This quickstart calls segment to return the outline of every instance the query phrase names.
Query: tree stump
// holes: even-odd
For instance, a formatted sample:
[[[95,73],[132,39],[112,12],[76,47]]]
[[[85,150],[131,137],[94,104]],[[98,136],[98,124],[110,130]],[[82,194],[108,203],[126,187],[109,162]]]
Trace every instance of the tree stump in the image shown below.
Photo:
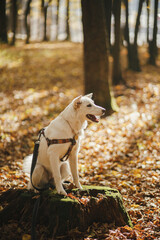
[[[44,226],[47,231],[48,236],[58,236],[66,234],[71,230],[76,228],[80,231],[86,230],[93,222],[108,223],[112,223],[114,222],[116,226],[122,226],[127,225],[132,226],[131,221],[123,205],[122,198],[120,194],[117,190],[110,188],[106,187],[92,186],[83,186],[83,190],[75,189],[67,190],[68,196],[66,197],[57,194],[55,190],[48,190],[41,193],[39,209],[38,208],[37,225]],[[22,189],[16,190],[9,190],[3,193],[0,198],[2,206],[4,206],[0,213],[1,222],[2,226],[13,220],[17,221],[25,226],[26,223],[31,228],[31,218],[34,205],[40,195],[28,190]]]

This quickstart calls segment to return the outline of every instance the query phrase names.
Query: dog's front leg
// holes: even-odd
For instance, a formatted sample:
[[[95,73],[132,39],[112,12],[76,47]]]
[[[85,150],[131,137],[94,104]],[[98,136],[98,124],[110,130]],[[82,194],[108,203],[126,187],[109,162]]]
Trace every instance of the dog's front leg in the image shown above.
[[[53,157],[53,153],[51,151],[51,155],[49,152],[50,167],[51,166],[52,175],[54,179],[55,186],[58,193],[59,194],[64,195],[66,196],[67,194],[64,189],[62,185],[62,181],[60,171],[60,166],[61,166],[60,162],[59,157],[55,155]]]
[[[70,167],[73,179],[73,181],[76,187],[82,189],[82,187],[79,181],[78,168],[78,152],[79,151],[76,150],[72,151],[70,156],[69,159]]]

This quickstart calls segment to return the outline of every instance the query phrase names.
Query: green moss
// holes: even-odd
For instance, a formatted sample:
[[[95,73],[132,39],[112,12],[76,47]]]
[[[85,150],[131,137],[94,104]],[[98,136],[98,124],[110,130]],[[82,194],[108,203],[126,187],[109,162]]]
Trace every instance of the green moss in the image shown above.
[[[119,204],[119,209],[121,213],[122,213],[127,224],[129,226],[133,228],[133,225],[130,218],[128,213],[125,208],[123,204],[123,201],[121,195],[119,194],[121,196],[117,197],[117,200]]]
[[[38,194],[35,193],[30,191],[26,191],[26,192],[21,193],[21,197],[26,198],[31,198],[38,195]]]
[[[63,235],[67,233],[71,230],[77,228],[81,231],[83,231],[88,228],[89,225],[93,224],[93,222],[100,222],[98,223],[106,222],[111,223],[115,222],[116,226],[121,226],[128,225],[132,228],[132,224],[128,214],[123,204],[122,198],[118,190],[106,187],[100,186],[83,186],[83,190],[75,189],[67,192],[70,192],[76,196],[76,191],[78,196],[89,196],[90,200],[87,204],[83,204],[76,199],[72,199],[68,197],[64,196],[58,194],[56,190],[49,190],[45,191],[40,194],[34,193],[33,191],[23,190],[12,191],[8,193],[8,199],[12,199],[10,201],[9,207],[1,211],[1,215],[4,220],[2,221],[6,222],[14,216],[15,219],[20,219],[21,222],[31,221],[31,213],[39,195],[40,204],[38,210],[38,216],[37,220],[39,224],[45,226],[50,236],[58,236]],[[99,193],[103,195],[102,201],[98,201],[98,195]]]
[[[58,216],[59,220],[62,219],[67,222],[70,215],[74,213],[75,219],[79,211],[82,210],[83,206],[77,199],[71,199],[70,197],[59,195],[56,190],[47,190],[42,193],[42,198],[45,199],[46,204],[49,204],[50,218],[50,222],[58,221],[56,220],[55,220],[54,216]],[[113,208],[115,203],[124,219],[125,223],[129,225],[131,227],[133,227],[131,220],[123,204],[122,196],[121,195],[118,190],[107,187],[101,186],[88,186],[84,185],[82,190],[76,189],[78,188],[72,189],[73,195],[78,191],[79,191],[81,196],[86,195],[91,196],[91,199],[96,200],[97,198],[98,193],[103,194],[104,198],[104,199],[108,199],[110,201],[108,202],[113,201]],[[33,199],[34,196],[38,196],[38,194],[36,194],[32,191],[25,191],[23,190],[20,194],[23,199],[29,201],[26,199]],[[78,218],[76,221],[78,222]]]
[[[116,199],[117,195],[121,197],[121,196],[118,190],[107,187],[101,186],[83,186],[83,189],[86,190],[94,191],[95,189],[97,192],[97,194],[102,192],[102,194],[106,194],[104,195],[110,197],[111,195],[114,199],[115,197]]]

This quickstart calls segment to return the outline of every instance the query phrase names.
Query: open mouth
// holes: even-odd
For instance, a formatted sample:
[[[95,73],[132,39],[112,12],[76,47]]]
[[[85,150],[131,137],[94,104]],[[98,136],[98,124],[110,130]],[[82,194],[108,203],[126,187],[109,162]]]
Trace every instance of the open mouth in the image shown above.
[[[96,116],[91,114],[87,114],[86,117],[90,120],[94,122],[99,122],[99,120]]]

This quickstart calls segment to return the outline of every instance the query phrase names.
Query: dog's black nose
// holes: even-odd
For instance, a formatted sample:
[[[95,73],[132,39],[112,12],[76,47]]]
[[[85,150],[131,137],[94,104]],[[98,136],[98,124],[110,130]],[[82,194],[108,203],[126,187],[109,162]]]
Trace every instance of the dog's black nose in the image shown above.
[[[103,116],[104,115],[106,111],[107,110],[103,108],[102,111]]]

